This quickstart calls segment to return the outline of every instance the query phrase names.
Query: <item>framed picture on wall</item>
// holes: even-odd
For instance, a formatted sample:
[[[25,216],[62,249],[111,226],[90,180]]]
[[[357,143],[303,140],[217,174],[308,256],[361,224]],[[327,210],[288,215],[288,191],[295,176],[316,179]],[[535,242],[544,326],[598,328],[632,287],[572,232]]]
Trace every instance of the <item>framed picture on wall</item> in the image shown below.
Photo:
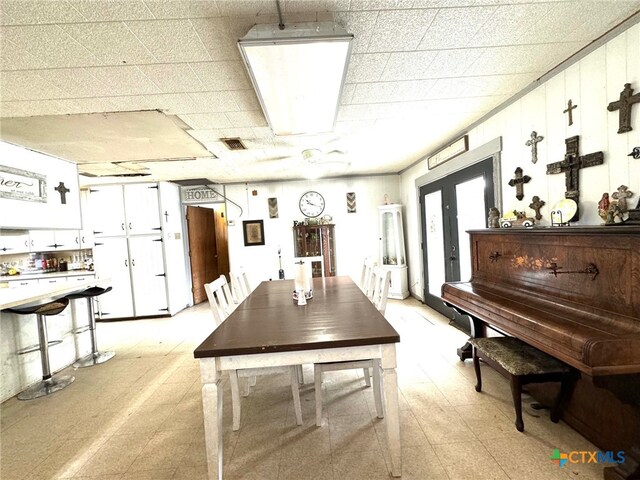
[[[264,235],[264,229],[263,220],[249,220],[243,222],[244,245],[247,246],[263,245],[265,244]]]

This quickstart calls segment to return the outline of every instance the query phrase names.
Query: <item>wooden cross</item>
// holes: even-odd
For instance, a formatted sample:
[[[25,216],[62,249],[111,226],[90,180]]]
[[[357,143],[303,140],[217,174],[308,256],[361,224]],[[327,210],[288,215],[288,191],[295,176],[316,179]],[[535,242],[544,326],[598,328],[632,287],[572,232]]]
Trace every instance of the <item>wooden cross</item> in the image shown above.
[[[532,178],[526,175],[523,176],[523,172],[522,168],[518,167],[515,171],[515,178],[509,181],[509,186],[516,186],[516,198],[520,201],[524,197],[523,188],[524,184],[529,182]]]
[[[531,147],[532,163],[536,164],[538,159],[537,156],[537,143],[543,140],[545,138],[542,136],[538,136],[536,131],[532,131],[530,136],[530,140],[528,140],[525,144],[526,146],[530,146]]]
[[[603,151],[596,152],[582,156],[579,155],[579,136],[574,136],[569,138],[565,139],[566,149],[564,160],[547,165],[547,174],[552,174],[565,173],[565,184],[566,188],[565,197],[574,200],[579,207],[579,174],[580,169],[592,166],[603,164]],[[574,216],[566,221],[577,221],[579,218],[579,209],[578,207]]]
[[[620,95],[619,100],[609,103],[607,110],[611,112],[619,109],[619,128],[617,133],[621,134],[633,130],[630,124],[631,118],[631,108],[633,104],[640,103],[640,93],[633,95],[633,90],[630,85],[630,83],[626,83]]]
[[[577,108],[577,105],[573,105],[571,99],[569,99],[567,105],[567,109],[564,110],[563,113],[568,113],[569,117],[568,125],[570,126],[573,124],[572,111],[573,109]]]
[[[66,193],[70,192],[70,189],[66,188],[66,187],[63,182],[59,182],[58,186],[53,189],[57,191],[58,191],[60,195],[61,201],[62,204],[66,204]]]
[[[546,202],[542,200],[537,196],[533,196],[532,199],[532,203],[528,206],[531,208],[536,212],[535,216],[536,220],[541,220],[542,216],[540,212],[541,208],[546,204]]]

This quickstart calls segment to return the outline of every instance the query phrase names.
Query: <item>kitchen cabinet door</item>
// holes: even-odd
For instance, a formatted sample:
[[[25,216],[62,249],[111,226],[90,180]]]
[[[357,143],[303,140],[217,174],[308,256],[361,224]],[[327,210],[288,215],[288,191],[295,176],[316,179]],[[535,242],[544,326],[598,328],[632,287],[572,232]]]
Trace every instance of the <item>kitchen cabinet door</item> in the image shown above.
[[[102,278],[111,278],[112,291],[99,297],[101,317],[106,320],[113,318],[133,317],[134,313],[129,262],[129,257],[126,237],[97,238],[93,251],[96,274]]]
[[[48,230],[33,230],[29,232],[30,248],[30,252],[42,252],[63,251],[76,250],[81,249],[79,231],[75,230],[60,230],[56,231]]]
[[[21,233],[18,231],[4,230],[6,231],[0,231],[0,255],[6,254],[8,255],[29,252],[29,237],[28,233]]]
[[[168,313],[165,270],[164,266],[162,237],[158,236],[129,236],[129,253],[131,261],[131,273],[135,311],[136,316],[164,315]]]
[[[160,234],[161,228],[159,209],[158,188],[158,183],[148,183],[146,184],[134,184],[124,185],[124,197],[126,217],[126,224],[129,235],[150,234]]]
[[[105,237],[122,235],[126,235],[126,225],[123,190],[121,185],[112,185],[108,186],[99,186],[90,188],[88,200],[89,212],[88,224],[92,227],[95,237]]]
[[[89,190],[83,189],[80,193],[81,214],[82,222],[82,227],[79,233],[80,245],[80,249],[88,249],[93,248],[94,243],[93,222],[92,223],[89,202]]]

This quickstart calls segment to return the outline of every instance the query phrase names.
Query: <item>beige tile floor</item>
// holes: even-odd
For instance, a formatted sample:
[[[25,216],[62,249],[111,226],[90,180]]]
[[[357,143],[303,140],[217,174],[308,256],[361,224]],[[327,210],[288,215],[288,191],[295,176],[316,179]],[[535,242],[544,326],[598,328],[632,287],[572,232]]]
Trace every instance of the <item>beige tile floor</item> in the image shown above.
[[[114,349],[118,355],[106,364],[75,371],[76,381],[70,387],[49,397],[26,402],[11,399],[1,404],[1,479],[82,479],[119,480],[206,479],[206,463],[198,365],[191,353],[212,328],[213,320],[205,303],[170,318],[98,324],[101,349]],[[480,394],[474,391],[475,379],[471,362],[460,363],[454,350],[466,340],[462,333],[447,325],[446,319],[412,299],[388,302],[387,316],[402,336],[398,354],[404,480],[456,480],[515,479],[519,480],[602,479],[602,469],[596,465],[577,465],[561,469],[549,460],[552,450],[595,450],[594,446],[563,423],[553,424],[544,413],[539,417],[525,414],[525,433],[516,432],[508,382],[484,366],[484,391]],[[305,366],[305,384],[301,391],[304,425],[296,426],[286,377],[262,377],[249,397],[242,399],[242,425],[239,432],[231,432],[230,392],[225,389],[225,479],[274,479],[369,480],[388,479],[384,421],[376,418],[372,393],[355,371],[329,373],[324,376],[325,426],[315,427],[312,366]]]

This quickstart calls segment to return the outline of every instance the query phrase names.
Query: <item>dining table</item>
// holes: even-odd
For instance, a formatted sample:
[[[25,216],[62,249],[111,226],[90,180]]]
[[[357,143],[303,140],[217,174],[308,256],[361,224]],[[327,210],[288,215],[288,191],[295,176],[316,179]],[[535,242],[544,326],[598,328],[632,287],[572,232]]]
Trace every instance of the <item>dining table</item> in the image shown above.
[[[401,477],[402,465],[396,360],[396,344],[400,342],[400,336],[351,278],[346,276],[313,278],[312,297],[302,306],[293,298],[295,280],[264,281],[194,350],[194,357],[199,360],[201,377],[208,476],[209,480],[223,479],[223,388],[222,375],[224,371],[250,368],[284,366],[372,359],[379,359],[383,384],[387,445],[390,458],[390,476]]]

